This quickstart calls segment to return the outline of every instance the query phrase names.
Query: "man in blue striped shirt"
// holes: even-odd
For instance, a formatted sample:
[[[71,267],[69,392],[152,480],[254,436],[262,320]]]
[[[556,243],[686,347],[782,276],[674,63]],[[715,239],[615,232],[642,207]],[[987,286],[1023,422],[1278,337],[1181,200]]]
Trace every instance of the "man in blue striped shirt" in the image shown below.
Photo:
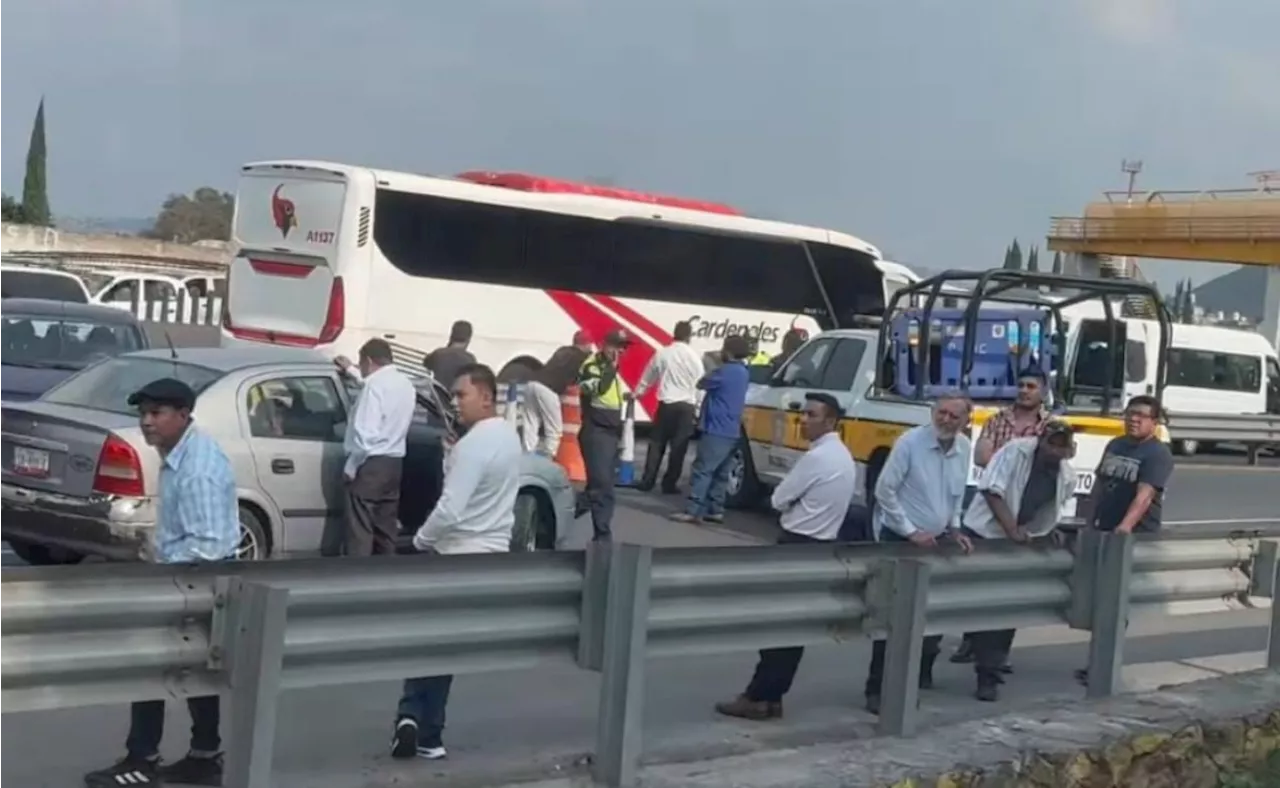
[[[231,464],[217,443],[191,423],[196,393],[183,381],[167,378],[151,382],[129,397],[129,404],[138,408],[140,428],[147,443],[156,448],[162,459],[159,484],[159,506],[153,549],[154,560],[159,563],[185,563],[234,559],[240,536],[236,484]],[[113,766],[85,775],[88,788],[158,785],[167,782],[200,785],[221,785],[222,773],[219,696],[188,698],[193,727],[188,756],[161,769],[159,751],[164,726],[165,704],[163,700],[133,702],[126,756]]]

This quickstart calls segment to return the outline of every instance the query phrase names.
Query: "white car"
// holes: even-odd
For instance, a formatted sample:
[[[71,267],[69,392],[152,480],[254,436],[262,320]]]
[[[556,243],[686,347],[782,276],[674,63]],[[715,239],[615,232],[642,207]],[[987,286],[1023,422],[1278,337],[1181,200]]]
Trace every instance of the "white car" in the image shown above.
[[[126,403],[129,394],[157,378],[175,377],[188,383],[198,394],[195,415],[199,427],[217,440],[231,460],[238,480],[243,559],[316,554],[327,523],[337,527],[344,516],[343,439],[355,387],[329,362],[310,350],[264,347],[246,349],[193,348],[140,351],[104,360],[74,375],[31,402],[4,403],[0,487],[3,510],[2,534],[17,555],[32,564],[72,563],[89,554],[125,560],[138,558],[149,542],[156,522],[159,457],[143,440],[135,410]],[[527,454],[522,459],[512,550],[550,549],[585,543],[588,533],[575,533],[574,492],[562,468],[542,456]],[[445,442],[453,428],[452,415],[428,382],[420,391],[419,410],[410,434],[399,508],[402,536],[410,536],[424,522],[442,489]]]

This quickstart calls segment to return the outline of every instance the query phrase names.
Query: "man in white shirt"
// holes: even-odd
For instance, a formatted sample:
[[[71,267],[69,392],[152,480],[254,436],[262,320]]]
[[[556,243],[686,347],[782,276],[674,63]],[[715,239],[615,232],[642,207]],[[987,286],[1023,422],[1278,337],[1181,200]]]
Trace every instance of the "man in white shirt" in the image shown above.
[[[672,343],[657,353],[646,369],[634,394],[638,400],[657,382],[659,404],[656,412],[642,478],[636,489],[649,492],[655,486],[664,455],[669,444],[670,454],[661,489],[666,495],[679,493],[677,485],[683,471],[686,452],[694,431],[696,408],[699,398],[697,384],[705,372],[702,360],[689,344],[692,336],[692,324],[688,321],[680,321],[674,326]]]
[[[1076,474],[1070,460],[1075,453],[1074,435],[1071,426],[1059,420],[1047,420],[1042,427],[1040,437],[1014,438],[996,452],[978,480],[978,493],[964,515],[964,530],[969,536],[981,540],[1006,539],[1025,544],[1031,540],[1055,533],[1060,513],[1075,492]],[[1013,629],[973,632],[969,637],[974,651],[978,700],[990,702],[998,701],[998,686],[1015,634]]]
[[[973,543],[959,530],[971,452],[971,441],[962,431],[969,425],[972,409],[970,400],[963,393],[940,397],[932,408],[932,424],[912,428],[897,439],[877,479],[874,489],[873,527],[879,542],[908,542],[921,549],[935,549],[941,540],[954,541],[967,553]],[[879,714],[886,641],[878,640],[874,643],[870,669],[865,689],[866,707],[873,714]],[[932,667],[940,650],[941,634],[925,637],[919,681],[921,689],[933,687]]]
[[[453,387],[459,422],[467,431],[454,447],[442,494],[430,515],[412,539],[416,549],[446,555],[509,552],[514,522],[514,507],[518,492],[522,447],[515,429],[496,413],[496,381],[493,371],[483,364],[462,366]],[[391,744],[393,758],[423,757],[432,761],[446,757],[442,736],[452,676],[431,676],[405,680]]]
[[[773,491],[770,505],[780,513],[781,533],[778,544],[828,542],[836,541],[854,495],[856,472],[855,463],[836,430],[842,411],[834,397],[820,393],[806,394],[801,426],[810,447]],[[782,716],[782,698],[791,686],[804,652],[803,647],[762,649],[753,678],[745,691],[735,699],[717,704],[715,710],[724,715],[755,720],[773,719]]]
[[[416,391],[411,381],[394,366],[390,346],[385,340],[374,338],[365,343],[359,351],[359,378],[355,375],[350,361],[342,356],[334,361],[349,377],[360,380],[362,384],[344,435],[345,466],[343,471],[347,495],[345,554],[355,556],[394,554],[403,459],[405,455],[407,435],[416,405]],[[343,551],[335,538],[326,538],[321,553],[335,555]]]

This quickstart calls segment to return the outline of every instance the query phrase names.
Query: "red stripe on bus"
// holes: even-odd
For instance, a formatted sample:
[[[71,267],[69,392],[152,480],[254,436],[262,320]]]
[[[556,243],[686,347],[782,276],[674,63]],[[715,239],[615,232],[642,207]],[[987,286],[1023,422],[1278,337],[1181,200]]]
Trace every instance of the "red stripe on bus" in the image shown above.
[[[626,329],[621,323],[598,306],[589,302],[584,296],[569,291],[547,290],[548,295],[574,322],[581,329],[587,331],[596,342],[602,341],[605,335],[611,331]],[[619,374],[629,389],[634,391],[638,386],[644,371],[656,353],[649,337],[640,337],[619,358]],[[657,412],[657,391],[654,387],[639,402],[651,416]]]
[[[664,347],[672,343],[674,339],[669,333],[638,312],[611,296],[600,294],[593,294],[592,297],[605,308],[613,312],[632,325],[639,331],[647,336],[660,346]]]

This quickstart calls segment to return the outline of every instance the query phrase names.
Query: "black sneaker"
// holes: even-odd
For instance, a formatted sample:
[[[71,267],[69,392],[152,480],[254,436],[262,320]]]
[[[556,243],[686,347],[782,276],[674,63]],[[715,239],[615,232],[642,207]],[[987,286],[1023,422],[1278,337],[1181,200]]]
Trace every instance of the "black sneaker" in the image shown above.
[[[124,786],[158,786],[163,784],[159,775],[159,758],[148,759],[125,757],[110,767],[90,772],[84,776],[84,782],[87,788],[120,788]]]
[[[975,696],[977,700],[985,702],[995,702],[999,700],[999,692],[998,685],[994,682],[982,682],[977,685]]]
[[[172,764],[160,767],[160,775],[165,782],[190,785],[213,786],[222,786],[224,761],[222,753],[206,756],[189,755]]]
[[[407,717],[402,717],[397,721],[391,743],[391,754],[393,758],[402,759],[408,759],[416,756],[418,747],[418,725],[414,719]]]

